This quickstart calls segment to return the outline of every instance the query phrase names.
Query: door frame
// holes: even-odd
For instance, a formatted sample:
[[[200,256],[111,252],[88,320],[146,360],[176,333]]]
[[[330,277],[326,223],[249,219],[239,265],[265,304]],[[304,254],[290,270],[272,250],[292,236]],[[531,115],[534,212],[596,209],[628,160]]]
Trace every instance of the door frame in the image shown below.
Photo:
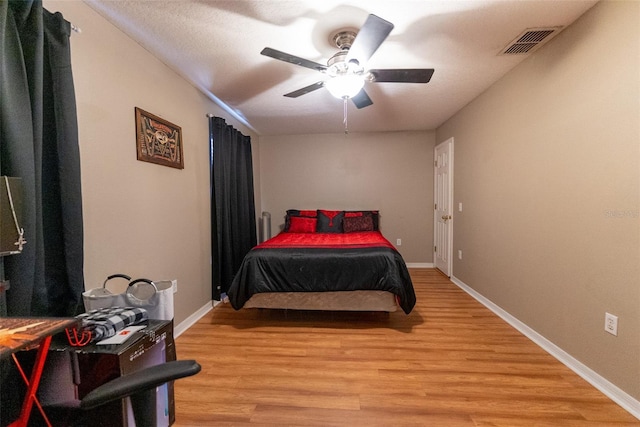
[[[453,216],[454,175],[454,137],[451,137],[438,144],[434,148],[434,191],[433,198],[434,202],[433,235],[433,259],[434,267],[437,268],[437,254],[436,248],[437,236],[438,218],[436,214],[437,210],[436,204],[438,191],[437,166],[437,154],[438,149],[446,144],[450,145],[450,154],[448,164],[448,191],[447,198],[448,202],[447,211],[450,216],[448,223],[447,248],[446,259],[446,272],[439,268],[438,269],[449,277],[452,277],[453,259],[453,227],[454,225]]]

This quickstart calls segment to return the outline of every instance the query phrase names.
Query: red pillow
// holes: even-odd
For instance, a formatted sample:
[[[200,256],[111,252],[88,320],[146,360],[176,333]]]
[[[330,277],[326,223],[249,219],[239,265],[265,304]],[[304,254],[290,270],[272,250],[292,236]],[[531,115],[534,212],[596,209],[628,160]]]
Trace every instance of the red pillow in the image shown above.
[[[350,212],[346,211],[344,217],[345,215],[345,218],[361,217],[365,214],[361,211],[352,211]]]
[[[304,217],[291,217],[289,226],[288,231],[295,233],[314,233],[316,230],[317,218]]]
[[[317,217],[317,210],[301,210],[291,209],[286,211],[284,231],[289,231],[290,223],[290,219],[293,217]]]
[[[347,218],[360,217],[367,216],[371,216],[373,223],[373,231],[379,231],[379,211],[375,210],[366,210],[364,211],[345,211],[344,217]]]

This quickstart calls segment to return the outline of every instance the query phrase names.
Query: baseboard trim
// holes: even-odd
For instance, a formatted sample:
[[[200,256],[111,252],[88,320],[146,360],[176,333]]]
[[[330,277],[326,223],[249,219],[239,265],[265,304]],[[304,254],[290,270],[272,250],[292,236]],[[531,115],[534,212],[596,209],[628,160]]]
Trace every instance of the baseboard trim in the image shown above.
[[[212,310],[218,301],[209,301],[203,306],[191,315],[186,319],[174,327],[174,337],[177,338],[190,327],[194,324],[211,310]]]
[[[406,263],[406,266],[409,268],[434,268],[434,264],[432,263]]]
[[[451,281],[505,321],[516,329],[573,371],[631,414],[640,420],[640,402],[588,367],[576,359],[556,345],[476,291],[456,277],[452,276]]]

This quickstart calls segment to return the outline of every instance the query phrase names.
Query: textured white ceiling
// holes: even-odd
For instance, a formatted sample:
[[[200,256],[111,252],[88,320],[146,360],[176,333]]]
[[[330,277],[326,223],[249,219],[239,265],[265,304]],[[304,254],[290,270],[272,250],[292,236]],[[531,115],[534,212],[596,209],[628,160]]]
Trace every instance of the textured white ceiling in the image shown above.
[[[336,30],[351,27],[360,28],[370,12],[392,22],[396,27],[368,63],[369,68],[434,68],[435,72],[429,84],[389,83],[368,83],[365,89],[375,104],[359,110],[349,102],[349,132],[433,130],[528,56],[499,56],[500,50],[527,28],[569,25],[594,4],[595,0],[486,1],[384,0],[237,0],[227,1],[193,0],[172,1],[140,0],[131,1],[87,0],[88,4],[123,31],[261,135],[322,133],[335,133],[344,131],[342,101],[331,96],[324,88],[297,98],[287,98],[282,95],[326,78],[322,73],[260,55],[260,51],[266,46],[323,64],[338,50],[329,40]]]

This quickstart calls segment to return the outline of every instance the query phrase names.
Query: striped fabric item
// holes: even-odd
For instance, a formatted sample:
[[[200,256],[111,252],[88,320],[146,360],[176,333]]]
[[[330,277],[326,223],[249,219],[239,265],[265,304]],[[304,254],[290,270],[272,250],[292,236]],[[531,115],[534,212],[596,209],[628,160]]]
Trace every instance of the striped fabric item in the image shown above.
[[[110,307],[90,311],[75,317],[81,320],[83,330],[91,332],[91,342],[98,341],[113,336],[126,327],[137,324],[148,319],[148,314],[146,309],[134,307]]]

